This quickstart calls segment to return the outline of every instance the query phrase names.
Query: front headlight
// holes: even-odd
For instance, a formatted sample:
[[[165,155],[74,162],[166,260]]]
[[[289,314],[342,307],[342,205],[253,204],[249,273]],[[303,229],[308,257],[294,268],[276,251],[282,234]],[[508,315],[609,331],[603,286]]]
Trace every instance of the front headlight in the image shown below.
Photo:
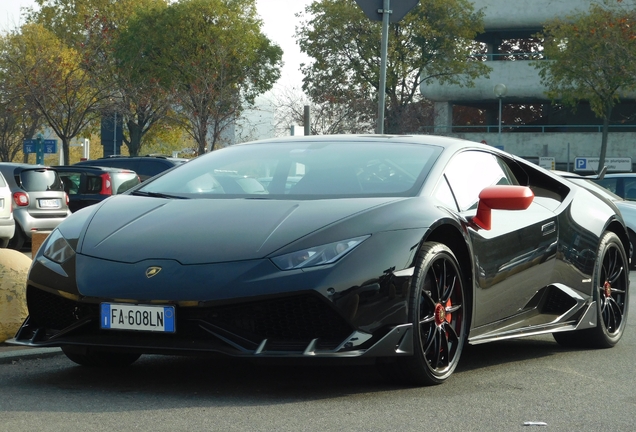
[[[75,252],[57,228],[47,237],[45,248],[43,254],[45,257],[59,264],[63,263],[74,256]]]
[[[365,240],[371,236],[367,235],[350,239],[319,246],[275,257],[270,260],[281,270],[287,270],[311,267],[334,263],[350,252]]]

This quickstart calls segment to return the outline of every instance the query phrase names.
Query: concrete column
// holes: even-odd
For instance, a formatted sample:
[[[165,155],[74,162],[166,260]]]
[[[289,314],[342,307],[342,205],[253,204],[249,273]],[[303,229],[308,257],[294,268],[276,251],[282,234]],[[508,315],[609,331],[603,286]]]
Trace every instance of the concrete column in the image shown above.
[[[494,59],[493,54],[496,54],[494,44],[491,42],[487,42],[486,44],[487,56],[487,60],[489,61],[493,61]]]
[[[449,102],[434,102],[434,133],[438,135],[447,135],[452,133],[452,109],[453,105]]]

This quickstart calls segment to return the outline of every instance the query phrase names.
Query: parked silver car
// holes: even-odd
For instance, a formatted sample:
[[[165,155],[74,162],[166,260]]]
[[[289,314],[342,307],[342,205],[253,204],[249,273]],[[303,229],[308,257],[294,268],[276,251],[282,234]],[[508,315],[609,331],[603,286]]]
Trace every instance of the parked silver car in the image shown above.
[[[15,232],[9,243],[8,247],[20,250],[26,242],[30,241],[34,231],[51,231],[71,213],[68,207],[68,196],[64,190],[63,184],[57,172],[53,169],[47,166],[2,162],[0,166],[0,171],[3,175],[12,193],[13,207],[13,216],[15,220]]]
[[[15,221],[13,216],[12,199],[12,193],[2,173],[0,173],[0,248],[6,248],[10,240],[14,235],[15,227]]]
[[[592,181],[602,186],[617,195],[627,200],[634,201],[636,200],[636,173],[611,173],[609,174],[605,174],[602,179],[592,178]]]
[[[632,201],[624,199],[610,190],[602,186],[603,184],[599,180],[590,178],[583,177],[570,173],[558,173],[576,184],[584,187],[612,201],[620,211],[626,225],[631,245],[632,252],[631,259],[630,268],[636,269],[636,201]]]

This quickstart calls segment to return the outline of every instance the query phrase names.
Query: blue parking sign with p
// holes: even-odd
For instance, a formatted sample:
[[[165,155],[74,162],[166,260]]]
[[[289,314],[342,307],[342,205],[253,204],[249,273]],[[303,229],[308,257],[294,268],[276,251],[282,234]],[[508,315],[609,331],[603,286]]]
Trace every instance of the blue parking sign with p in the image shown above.
[[[587,158],[576,158],[575,164],[577,170],[586,170],[587,168]]]

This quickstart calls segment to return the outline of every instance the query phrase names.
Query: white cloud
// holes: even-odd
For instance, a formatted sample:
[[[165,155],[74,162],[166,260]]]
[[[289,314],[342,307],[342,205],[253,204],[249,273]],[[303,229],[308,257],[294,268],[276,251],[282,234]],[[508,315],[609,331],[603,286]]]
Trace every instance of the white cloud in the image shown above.
[[[32,0],[0,0],[1,5],[0,8],[0,32],[6,32],[14,29],[20,26],[24,22],[21,18],[21,7],[29,7],[36,6],[36,3]]]

